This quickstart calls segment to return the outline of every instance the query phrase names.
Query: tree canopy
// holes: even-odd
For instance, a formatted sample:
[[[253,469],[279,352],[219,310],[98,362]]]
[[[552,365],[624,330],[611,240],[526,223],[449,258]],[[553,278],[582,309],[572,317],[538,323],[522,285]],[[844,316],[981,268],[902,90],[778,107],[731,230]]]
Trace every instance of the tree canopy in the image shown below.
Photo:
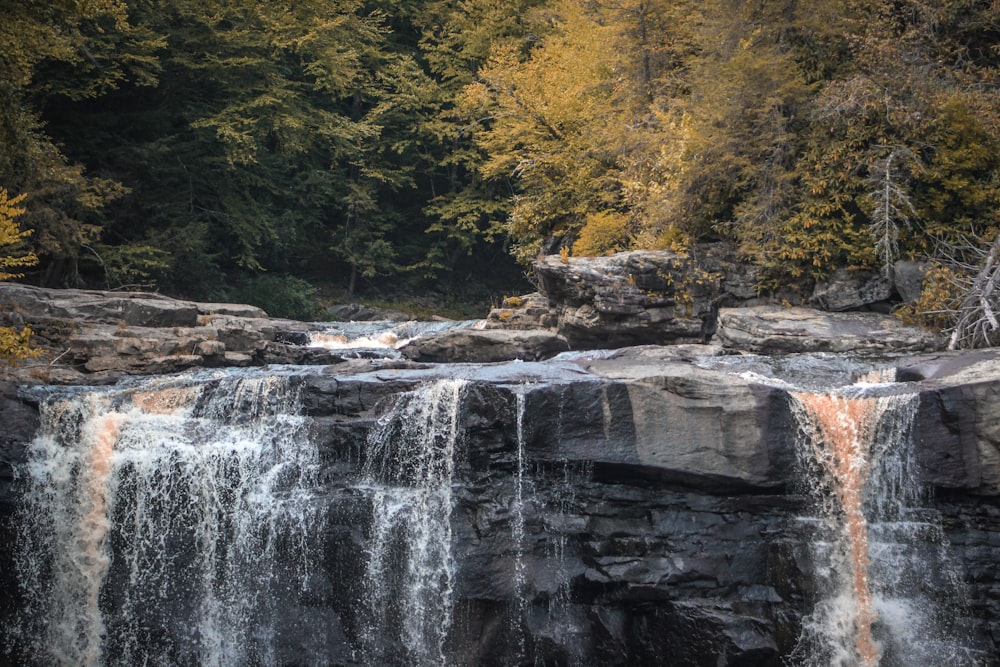
[[[27,2],[12,6],[0,28],[0,186],[25,200],[20,222],[40,263],[28,278],[47,285],[145,286],[189,296],[218,298],[266,274],[273,285],[336,284],[352,290],[391,280],[481,280],[507,250],[522,262],[563,247],[576,254],[599,254],[634,248],[685,248],[700,241],[727,240],[763,269],[762,291],[780,285],[804,286],[840,267],[888,270],[898,257],[956,257],[971,265],[1000,229],[1000,7],[980,0],[779,0],[751,3],[744,0],[438,0],[395,2],[356,0],[107,0]]]

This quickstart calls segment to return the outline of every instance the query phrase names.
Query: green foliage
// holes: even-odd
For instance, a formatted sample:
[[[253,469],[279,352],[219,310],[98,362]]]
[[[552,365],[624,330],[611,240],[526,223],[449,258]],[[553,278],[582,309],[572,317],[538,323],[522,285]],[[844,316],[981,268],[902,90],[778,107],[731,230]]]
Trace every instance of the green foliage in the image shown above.
[[[309,321],[320,316],[321,308],[316,298],[316,289],[304,280],[288,275],[261,274],[246,280],[243,286],[230,292],[227,296],[232,302],[245,303],[257,306],[265,310],[269,316]]]

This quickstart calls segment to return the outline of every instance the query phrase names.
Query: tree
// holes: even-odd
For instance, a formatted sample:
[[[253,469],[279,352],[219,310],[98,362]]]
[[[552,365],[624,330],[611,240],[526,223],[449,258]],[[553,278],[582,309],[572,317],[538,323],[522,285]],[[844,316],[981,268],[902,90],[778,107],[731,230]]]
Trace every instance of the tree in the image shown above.
[[[32,233],[20,229],[15,219],[25,213],[25,209],[18,205],[26,198],[23,194],[10,198],[6,189],[0,188],[0,281],[22,276],[15,270],[37,264],[37,258],[33,253],[23,250],[24,240]],[[8,362],[27,357],[38,356],[39,352],[31,346],[32,331],[26,327],[19,329],[5,326],[0,328],[0,361]]]
[[[48,134],[42,119],[46,106],[97,97],[129,80],[141,86],[156,80],[152,53],[160,43],[145,31],[133,27],[127,20],[125,3],[120,0],[94,0],[87,2],[31,0],[8,4],[0,30],[0,40],[5,46],[0,58],[0,146],[0,180],[17,191],[30,192],[29,207],[20,224],[35,231],[31,241],[44,262],[43,282],[62,285],[79,283],[79,258],[85,247],[96,240],[101,230],[97,214],[105,205],[124,194],[124,188],[114,180],[88,175],[80,164],[70,162]]]
[[[610,146],[603,138],[601,128],[618,121],[611,103],[613,96],[614,39],[618,28],[600,23],[594,11],[569,0],[559,0],[543,18],[550,26],[542,25],[550,33],[523,58],[520,45],[506,44],[495,47],[487,64],[480,71],[478,81],[465,88],[466,108],[478,110],[486,128],[476,136],[478,144],[489,157],[480,169],[487,179],[512,179],[518,186],[506,230],[515,243],[515,255],[525,262],[539,253],[546,238],[573,238],[588,214],[619,207],[622,202],[621,172]]]

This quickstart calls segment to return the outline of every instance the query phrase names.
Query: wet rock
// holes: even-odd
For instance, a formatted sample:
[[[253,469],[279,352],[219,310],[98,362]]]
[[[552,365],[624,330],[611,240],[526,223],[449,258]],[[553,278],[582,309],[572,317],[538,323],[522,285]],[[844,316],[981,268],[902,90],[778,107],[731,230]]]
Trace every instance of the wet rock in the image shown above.
[[[796,488],[795,454],[798,434],[785,390],[755,374],[721,371],[712,363],[743,359],[716,346],[694,345],[639,348],[545,362],[482,366],[360,361],[293,371],[307,429],[320,445],[322,490],[315,495],[323,514],[322,554],[302,596],[290,594],[279,612],[292,626],[329,628],[322,645],[305,630],[285,636],[276,654],[286,664],[316,664],[318,653],[335,664],[360,664],[365,620],[357,602],[364,599],[371,490],[357,483],[369,455],[369,432],[396,407],[401,394],[442,378],[467,378],[454,424],[458,433],[450,524],[455,612],[446,650],[453,665],[574,664],[627,665],[657,664],[782,666],[787,662],[814,597],[810,525],[801,519],[808,503]],[[986,646],[983,664],[994,664],[1000,629],[1000,582],[995,565],[1000,555],[1000,509],[987,491],[1000,481],[989,453],[1000,441],[1000,351],[969,354],[931,354],[898,358],[900,390],[922,391],[915,434],[926,481],[940,488],[934,508],[965,569],[976,645]],[[37,401],[50,390],[19,391],[0,385],[1,450],[14,465],[37,424]],[[385,637],[384,664],[407,664],[401,648]],[[0,586],[14,591],[4,550],[5,534],[0,540]],[[124,571],[117,584],[106,586],[106,601],[126,584]],[[12,613],[15,597],[5,597],[0,615]],[[127,341],[130,349],[145,350],[143,342]]]
[[[1000,375],[1000,351],[991,349],[965,352],[950,352],[926,356],[900,364],[899,376],[901,380],[919,381],[921,389],[921,407],[915,431],[925,482],[939,488],[960,489],[984,496],[1000,497],[1000,385],[997,380]]]
[[[800,307],[786,308],[779,306],[758,306],[749,308],[720,308],[718,320],[717,339],[724,347],[759,354],[780,354],[810,352],[855,352],[859,353],[932,351],[943,347],[943,340],[928,331],[917,327],[904,325],[897,319],[888,315],[855,312],[831,313]]]

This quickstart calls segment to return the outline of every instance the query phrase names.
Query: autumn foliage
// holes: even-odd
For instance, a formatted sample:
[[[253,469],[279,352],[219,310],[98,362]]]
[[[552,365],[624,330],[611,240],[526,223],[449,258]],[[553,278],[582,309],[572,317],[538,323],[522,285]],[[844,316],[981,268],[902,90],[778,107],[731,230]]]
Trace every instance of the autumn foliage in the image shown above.
[[[996,238],[1000,217],[1000,6],[966,0],[784,0],[757,2],[742,0],[438,0],[394,3],[362,0],[229,0],[19,2],[0,27],[0,144],[0,180],[14,191],[32,193],[21,221],[41,262],[33,277],[47,285],[154,286],[184,295],[222,297],[264,275],[335,282],[352,289],[400,279],[490,274],[502,247],[526,264],[540,253],[602,254],[632,248],[676,248],[704,241],[728,241],[762,270],[760,289],[808,285],[839,268],[890,271],[897,258],[943,259],[956,248],[984,248]],[[953,274],[985,254],[970,251],[950,266]]]
[[[30,266],[36,263],[38,259],[32,253],[23,251],[24,242],[31,232],[20,230],[15,219],[26,211],[18,205],[26,198],[22,195],[11,198],[5,189],[0,188],[0,281],[19,277],[21,273],[15,273],[16,269]],[[31,347],[32,331],[28,328],[17,329],[10,327],[0,327],[0,361],[8,362],[30,356],[37,356],[37,351]]]

